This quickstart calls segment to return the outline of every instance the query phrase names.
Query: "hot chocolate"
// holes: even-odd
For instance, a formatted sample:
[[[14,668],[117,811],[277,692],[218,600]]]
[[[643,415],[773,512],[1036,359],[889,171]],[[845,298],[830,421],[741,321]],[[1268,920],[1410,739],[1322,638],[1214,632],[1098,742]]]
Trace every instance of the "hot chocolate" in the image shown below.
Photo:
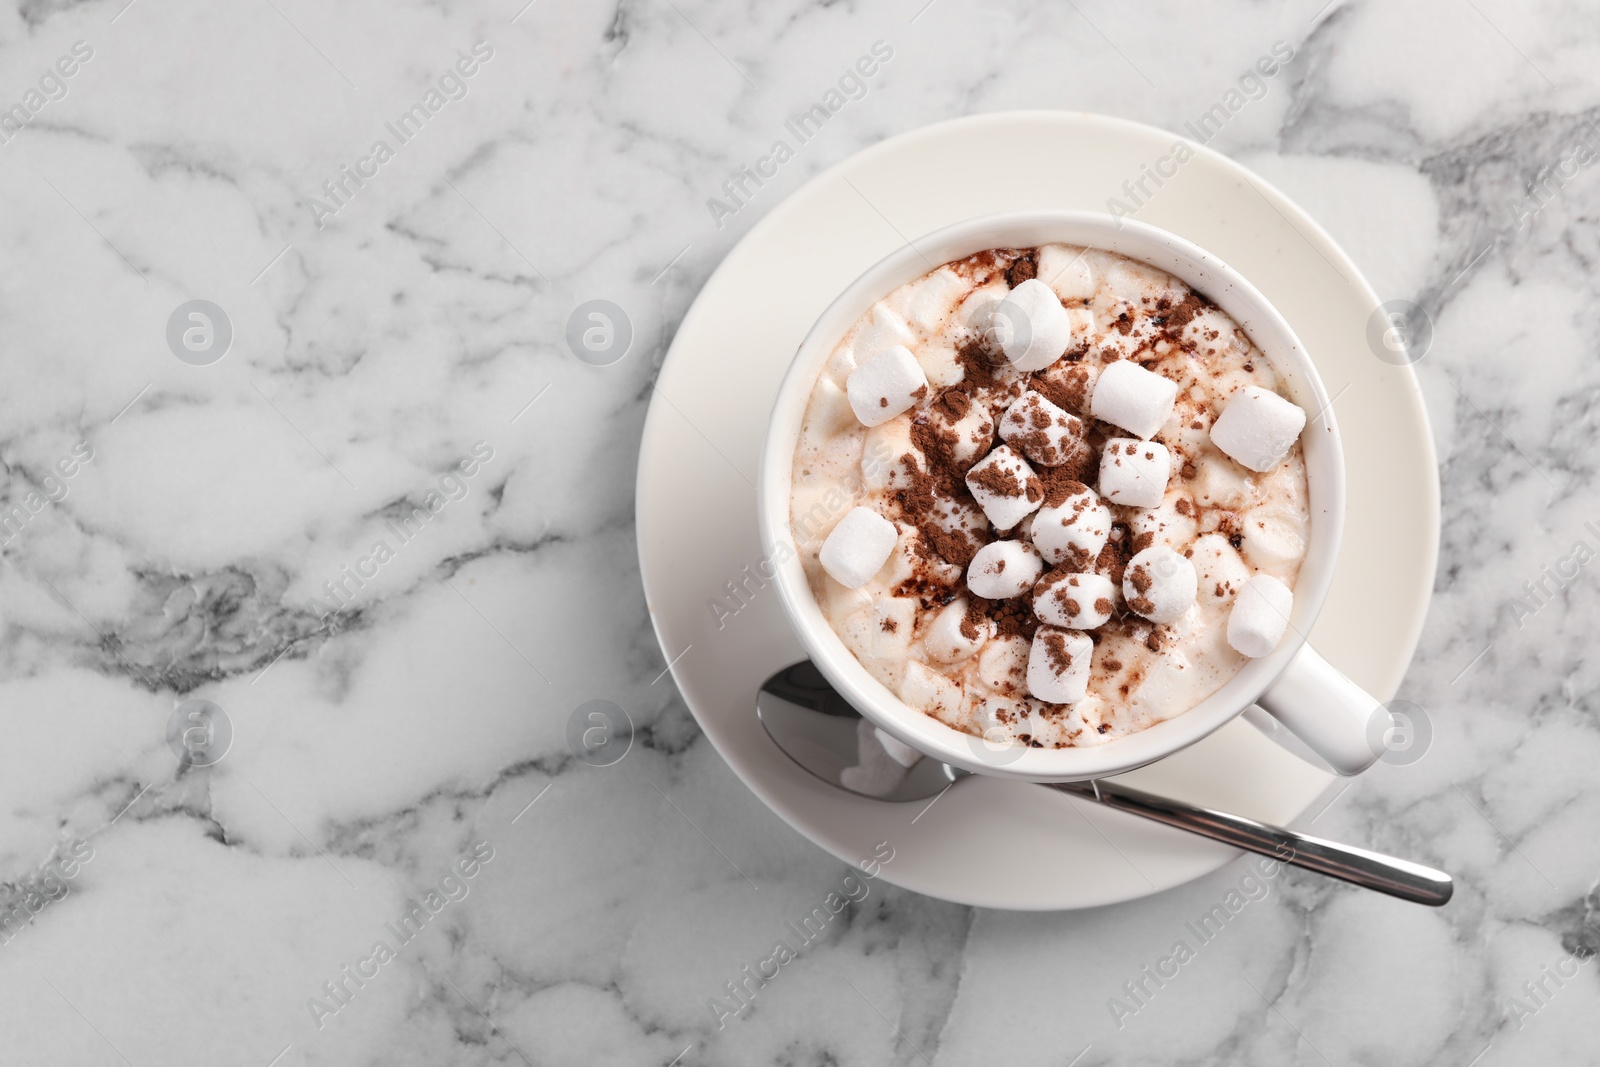
[[[1149,266],[1106,251],[1047,245],[1029,249],[993,249],[937,268],[876,303],[839,341],[812,390],[794,460],[789,519],[809,584],[828,622],[868,671],[906,703],[965,732],[1042,747],[1092,746],[1187,711],[1283,638],[1309,531],[1306,476],[1298,439],[1306,414],[1285,398],[1278,375],[1236,322],[1178,280]]]

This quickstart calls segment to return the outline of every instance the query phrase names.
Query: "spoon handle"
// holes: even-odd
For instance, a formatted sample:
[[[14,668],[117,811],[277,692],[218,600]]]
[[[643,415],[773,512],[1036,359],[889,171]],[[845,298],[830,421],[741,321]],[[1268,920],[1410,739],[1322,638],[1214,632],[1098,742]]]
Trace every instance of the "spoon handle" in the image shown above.
[[[1403,899],[1430,906],[1441,906],[1451,899],[1454,884],[1448,874],[1423,865],[1258,822],[1233,814],[1207,809],[1106,782],[1090,783],[1051,783],[1052,788],[1290,864]]]

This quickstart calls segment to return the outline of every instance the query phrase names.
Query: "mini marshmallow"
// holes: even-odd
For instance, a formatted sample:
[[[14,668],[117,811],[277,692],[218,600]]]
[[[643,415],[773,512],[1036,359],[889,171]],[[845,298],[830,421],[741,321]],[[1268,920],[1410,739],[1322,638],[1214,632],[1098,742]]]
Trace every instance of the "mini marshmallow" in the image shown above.
[[[950,725],[957,725],[963,716],[964,706],[962,687],[939,672],[916,660],[910,660],[905,665],[905,671],[898,690],[901,701]]]
[[[1109,576],[1089,573],[1064,573],[1041,581],[1034,589],[1033,611],[1036,616],[1044,623],[1074,630],[1086,630],[1098,628],[1110,619],[1115,607],[1115,588]]]
[[[1004,599],[1017,596],[1031,588],[1043,570],[1042,560],[1037,552],[1027,543],[1016,540],[993,541],[977,551],[967,569],[967,586],[975,595],[987,599]]]
[[[1023,282],[1010,292],[993,313],[993,328],[999,332],[1002,348],[1007,358],[1019,371],[1030,372],[1040,370],[1059,359],[1065,352],[1072,338],[1074,323],[1052,288],[1035,278]]]
[[[898,531],[894,524],[867,507],[857,506],[844,516],[829,534],[819,553],[819,562],[828,575],[847,588],[856,589],[866,584],[882,567],[892,554],[898,540]]]
[[[951,392],[940,401],[917,413],[915,419],[917,424],[926,424],[938,430],[951,444],[951,457],[957,465],[969,465],[988,452],[993,441],[995,426],[986,407],[969,399],[965,393]],[[952,409],[964,402],[966,407],[958,416]]]
[[[974,498],[997,531],[1006,532],[1040,507],[1043,497],[1042,486],[1034,471],[1025,460],[1007,445],[1001,445],[992,451],[969,470],[965,478],[966,485]]]
[[[999,432],[1002,439],[1020,451],[1030,460],[1042,466],[1053,467],[1082,462],[1089,457],[1089,447],[1085,439],[1085,428],[1081,420],[1065,411],[1037,392],[1030,390],[1009,405],[1000,421]]]
[[[1037,276],[1052,288],[1061,300],[1089,300],[1095,293],[1095,282],[1086,250],[1057,244],[1047,244],[1038,249]]]
[[[1260,474],[1274,469],[1294,445],[1306,423],[1305,411],[1274,392],[1251,384],[1243,388],[1230,399],[1210,431],[1211,441],[1222,451],[1240,465]]]
[[[1124,597],[1130,609],[1147,619],[1159,623],[1172,623],[1184,614],[1196,599],[1198,582],[1195,568],[1189,560],[1166,545],[1155,545],[1134,555],[1125,568],[1123,582]]]
[[[1109,509],[1094,490],[1081,486],[1056,507],[1044,506],[1034,516],[1031,529],[1031,541],[1044,558],[1053,565],[1064,564],[1085,571],[1101,552],[1111,532],[1112,518]]]
[[[1293,566],[1303,557],[1307,549],[1304,523],[1285,508],[1275,504],[1267,504],[1248,510],[1241,516],[1242,552],[1246,561],[1256,568],[1277,568]]]
[[[1087,362],[1070,363],[1063,360],[1037,374],[1035,378],[1054,386],[1054,393],[1061,398],[1065,410],[1084,418],[1090,417],[1094,387],[1099,372],[1095,365]]]
[[[1250,577],[1250,571],[1225,536],[1211,532],[1196,539],[1190,549],[1190,558],[1197,571],[1199,596],[1202,601],[1220,604],[1229,602],[1243,589]]]
[[[924,645],[930,657],[938,662],[948,664],[962,661],[975,654],[994,633],[997,627],[994,621],[986,617],[980,618],[969,627],[965,625],[969,608],[968,600],[958,597],[936,615],[924,639]],[[971,637],[966,633],[969,628],[972,632]]]
[[[1172,414],[1178,387],[1176,383],[1131,361],[1123,359],[1109,364],[1102,369],[1095,384],[1091,412],[1095,418],[1111,423],[1140,438],[1148,438],[1159,430]]]
[[[1250,579],[1239,593],[1229,616],[1226,635],[1228,642],[1235,650],[1248,657],[1259,658],[1270,654],[1278,645],[1287,627],[1293,604],[1293,592],[1281,581],[1269,575],[1257,574]]]
[[[909,409],[928,394],[928,384],[925,374],[913,354],[903,346],[895,345],[864,362],[851,373],[847,381],[847,393],[850,404],[858,420],[867,427],[876,427]]]
[[[1070,704],[1083,700],[1087,693],[1093,650],[1093,641],[1084,634],[1048,627],[1041,627],[1036,631],[1030,650],[1027,669],[1027,689],[1032,696],[1047,703]]]
[[[908,489],[913,481],[912,471],[925,472],[927,468],[926,456],[911,437],[911,420],[896,418],[866,431],[860,464],[862,484],[869,490],[877,492],[887,489]]]
[[[872,308],[870,320],[857,333],[853,341],[852,350],[858,363],[864,362],[892,347],[910,345],[915,338],[903,318],[881,302]]]
[[[1158,506],[1163,499],[1171,470],[1171,458],[1167,449],[1160,443],[1127,438],[1114,438],[1107,442],[1101,457],[1099,492],[1105,499],[1117,504],[1149,508]]]

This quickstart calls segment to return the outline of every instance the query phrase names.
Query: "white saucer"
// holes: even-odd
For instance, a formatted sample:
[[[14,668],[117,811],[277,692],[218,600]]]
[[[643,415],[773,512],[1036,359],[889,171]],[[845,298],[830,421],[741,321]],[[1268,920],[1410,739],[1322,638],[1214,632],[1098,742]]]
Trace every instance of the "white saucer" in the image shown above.
[[[974,215],[1034,208],[1106,210],[1107,200],[1172,150],[1174,135],[1139,124],[1081,113],[1013,112],[949,121],[883,142],[820,175],[776,208],[732,250],[688,311],[661,370],[643,435],[637,490],[637,531],[644,588],[658,638],[689,708],[716,749],[757,796],[805,836],[847,862],[870,856],[880,840],[895,850],[881,877],[921,893],[973,905],[1020,909],[1084,908],[1137,898],[1212,872],[1238,853],[1231,849],[1023,783],[966,779],[933,804],[887,804],[842,793],[799,770],[766,737],[753,712],[756,689],[776,669],[803,657],[770,584],[760,587],[754,480],[767,414],[786,365],[813,321],[847,283],[906,240]],[[1424,407],[1412,372],[1380,361],[1367,346],[1367,323],[1380,301],[1349,259],[1299,207],[1233,161],[1202,148],[1139,209],[1138,218],[1196,242],[1248,276],[1282,312],[1311,352],[1336,406],[1349,466],[1349,511],[1337,578],[1310,642],[1380,700],[1393,696],[1415,648],[1431,592],[1439,535],[1438,474]],[[1238,719],[1204,741],[1124,779],[1143,788],[1283,825],[1301,814],[1331,781]],[[745,605],[719,627],[710,598],[728,598],[728,583],[743,584]]]

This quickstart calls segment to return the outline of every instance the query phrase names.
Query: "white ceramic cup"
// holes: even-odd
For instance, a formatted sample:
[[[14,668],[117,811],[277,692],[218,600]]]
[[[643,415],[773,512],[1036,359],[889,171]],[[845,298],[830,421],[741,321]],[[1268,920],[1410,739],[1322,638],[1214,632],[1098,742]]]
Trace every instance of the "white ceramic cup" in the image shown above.
[[[783,605],[803,645],[826,678],[874,725],[935,759],[982,774],[1032,781],[1088,780],[1132,770],[1197,742],[1256,704],[1264,709],[1327,765],[1345,776],[1362,772],[1381,755],[1389,721],[1379,702],[1346,678],[1305,642],[1332,582],[1345,512],[1344,460],[1328,397],[1313,364],[1289,325],[1254,286],[1225,263],[1182,238],[1148,225],[1092,212],[1034,211],[979,217],[941,229],[900,248],[863,273],[825,310],[802,343],[778,391],[759,468],[758,507],[762,544],[791,549],[775,575]],[[1049,243],[1097,247],[1157,266],[1206,296],[1242,326],[1277,371],[1293,400],[1309,414],[1301,441],[1307,473],[1311,519],[1307,552],[1294,587],[1293,613],[1286,636],[1271,655],[1249,661],[1227,683],[1196,705],[1144,730],[1090,748],[1036,749],[1016,744],[1000,745],[963,733],[908,705],[868,673],[829,625],[812,593],[795,549],[789,519],[792,462],[806,407],[820,371],[841,338],[874,303],[937,266],[991,248],[1034,247]]]

